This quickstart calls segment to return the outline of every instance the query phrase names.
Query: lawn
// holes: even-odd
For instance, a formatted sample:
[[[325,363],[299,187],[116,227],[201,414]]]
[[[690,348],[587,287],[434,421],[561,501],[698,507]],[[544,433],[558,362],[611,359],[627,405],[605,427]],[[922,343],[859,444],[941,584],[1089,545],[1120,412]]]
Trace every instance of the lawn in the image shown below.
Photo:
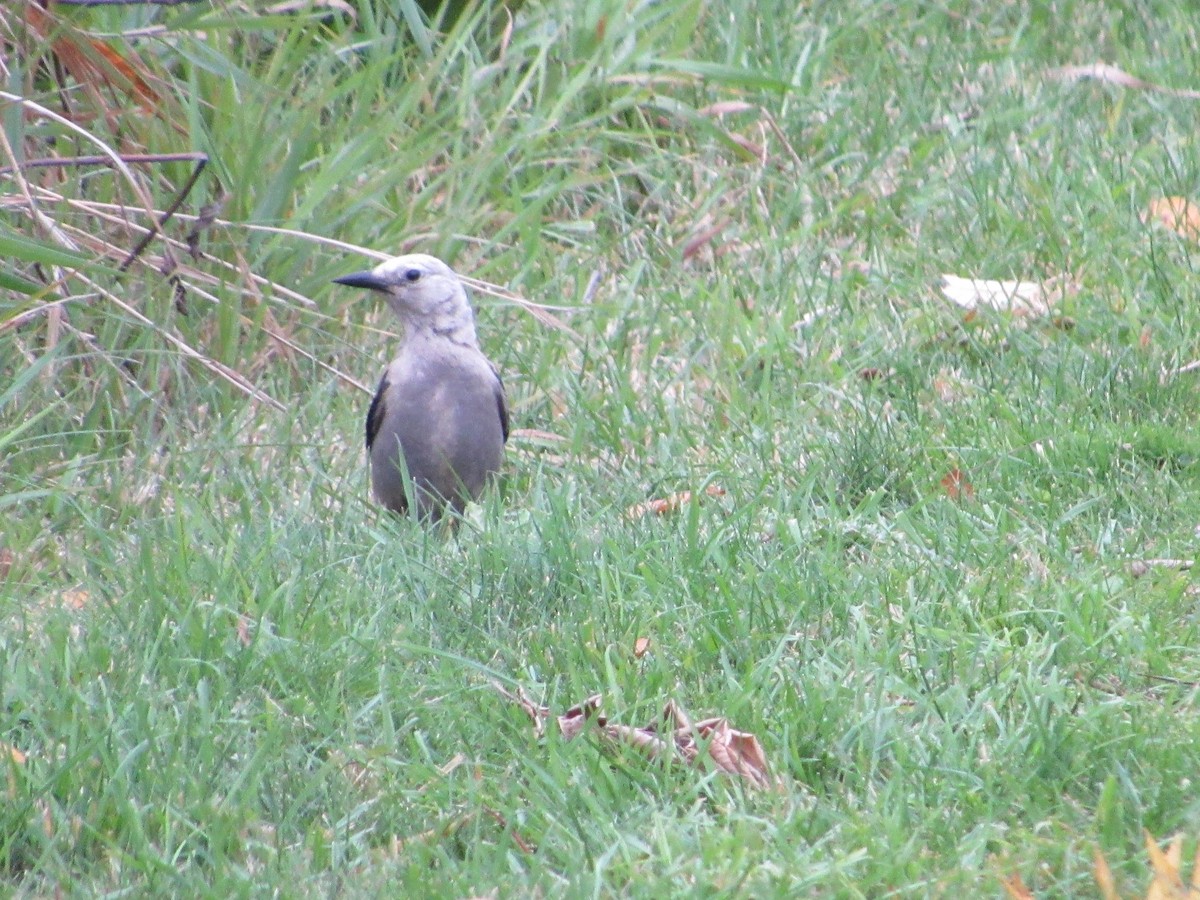
[[[1145,840],[1182,835],[1186,860],[1200,838],[1200,601],[1191,568],[1200,534],[1199,316],[1200,150],[1196,140],[1199,24],[1191,3],[700,0],[528,0],[511,18],[478,10],[430,24],[413,1],[0,8],[0,891],[17,896],[839,897],[1098,896],[1096,853],[1107,862],[1120,897],[1144,896],[1153,874]],[[396,343],[398,323],[381,301],[329,282],[400,252],[432,252],[472,279],[480,342],[506,380],[513,428],[502,482],[449,533],[385,514],[369,500],[362,431],[371,392]],[[644,747],[667,704],[757,738],[768,783],[724,772],[704,736],[695,759]],[[942,276],[1029,282],[1049,308],[964,310],[944,295]],[[597,693],[600,709],[574,738],[555,719]]]

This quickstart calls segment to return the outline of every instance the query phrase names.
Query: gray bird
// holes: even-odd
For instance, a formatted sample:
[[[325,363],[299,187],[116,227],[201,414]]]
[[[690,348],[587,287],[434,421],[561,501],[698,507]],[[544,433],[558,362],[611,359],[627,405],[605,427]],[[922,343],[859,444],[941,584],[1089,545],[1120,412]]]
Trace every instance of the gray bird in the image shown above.
[[[335,283],[381,292],[402,323],[404,332],[397,356],[386,369],[367,415],[366,438],[374,497],[386,508],[405,514],[414,498],[418,518],[438,521],[448,508],[461,513],[467,502],[477,498],[491,477],[500,470],[509,429],[505,391],[497,370],[479,349],[471,304],[457,275],[442,261],[425,253],[395,257],[370,270],[336,278]],[[416,497],[410,497],[406,487],[406,474]]]

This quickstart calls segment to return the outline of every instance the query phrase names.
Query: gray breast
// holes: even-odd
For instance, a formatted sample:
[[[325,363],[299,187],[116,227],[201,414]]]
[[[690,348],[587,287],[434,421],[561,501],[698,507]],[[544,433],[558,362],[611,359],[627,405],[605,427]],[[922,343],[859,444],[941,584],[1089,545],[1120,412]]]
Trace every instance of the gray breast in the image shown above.
[[[448,507],[460,512],[468,501],[478,498],[488,481],[501,467],[507,433],[507,414],[502,384],[482,355],[475,353],[466,358],[424,358],[418,367],[402,357],[396,360],[385,375],[368,414],[367,437],[374,495],[380,503],[398,512],[408,511],[410,498],[406,489],[405,472],[409,477],[420,517],[438,519]]]

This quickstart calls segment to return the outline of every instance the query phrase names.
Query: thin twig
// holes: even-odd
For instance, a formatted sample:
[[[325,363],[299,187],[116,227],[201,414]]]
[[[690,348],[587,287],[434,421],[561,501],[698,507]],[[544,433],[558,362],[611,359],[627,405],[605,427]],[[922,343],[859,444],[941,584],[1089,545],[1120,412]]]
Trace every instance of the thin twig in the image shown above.
[[[67,198],[42,187],[35,187],[41,196],[61,202],[97,218],[135,230],[152,233],[149,229],[108,212],[107,210],[121,211],[125,208],[117,204],[104,203]],[[217,257],[206,255],[205,258],[213,264],[237,274],[246,276],[257,286],[270,288],[273,292],[310,308],[317,306],[311,299],[280,284],[251,272],[245,273],[237,266]],[[164,242],[173,248],[191,253],[186,243],[163,235]],[[176,218],[185,221],[199,222],[202,217],[177,213]],[[93,247],[102,246],[107,251],[116,249],[106,244],[98,245],[94,240],[88,244]],[[81,241],[94,236],[80,233]],[[1,198],[0,205],[4,205]]]
[[[160,217],[158,221],[158,227],[160,231],[171,217],[180,207],[198,180],[208,162],[208,157],[204,154],[197,154],[196,164],[190,177]],[[127,258],[118,266],[118,271],[125,271],[150,243],[154,236],[155,232],[148,232],[129,254]]]

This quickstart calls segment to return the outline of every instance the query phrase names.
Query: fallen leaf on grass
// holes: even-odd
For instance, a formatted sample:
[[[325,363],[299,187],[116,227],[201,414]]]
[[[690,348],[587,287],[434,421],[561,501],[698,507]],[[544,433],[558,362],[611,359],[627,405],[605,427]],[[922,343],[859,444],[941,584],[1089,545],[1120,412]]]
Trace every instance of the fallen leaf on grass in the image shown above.
[[[1163,900],[1187,897],[1181,872],[1182,835],[1177,835],[1171,842],[1166,853],[1162,851],[1157,842],[1149,832],[1144,830],[1145,843],[1154,873],[1154,878],[1147,893],[1147,900]],[[1196,886],[1196,874],[1193,870],[1193,886]]]
[[[940,484],[950,499],[955,500],[971,500],[974,496],[974,488],[960,469],[954,467],[940,480]]]
[[[1093,851],[1093,866],[1094,878],[1100,890],[1102,900],[1121,900],[1116,889],[1112,872],[1100,850],[1097,846]]]
[[[658,720],[641,728],[612,722],[599,713],[602,697],[597,693],[556,718],[564,740],[574,739],[591,725],[602,742],[632,747],[651,760],[677,760],[696,768],[710,762],[718,771],[743,778],[756,788],[768,788],[774,784],[761,743],[753,734],[733,729],[725,717],[712,717],[693,724],[682,707],[668,699]],[[544,732],[544,722],[551,714],[548,708],[534,704],[519,687],[516,695],[493,683],[500,693],[522,707],[534,723],[535,733],[540,738]]]
[[[1049,315],[1053,307],[1060,302],[1066,294],[1077,292],[1077,285],[1060,276],[1041,282],[965,278],[949,274],[943,274],[939,289],[946,298],[958,306],[973,313],[983,310],[1007,312],[1018,318],[1040,317]]]
[[[239,643],[245,647],[249,647],[254,639],[252,634],[253,622],[244,614],[240,614],[236,626],[236,635]]]
[[[1003,879],[1004,888],[1009,897],[1013,900],[1035,900],[1034,895],[1025,884],[1019,874],[1015,873]]]
[[[631,519],[639,519],[651,514],[660,516],[678,511],[681,507],[693,499],[693,491],[683,491],[666,497],[635,504],[627,509],[626,516]],[[715,497],[725,496],[726,491],[718,485],[710,485],[704,490],[704,495]]]
[[[0,549],[0,581],[6,580],[11,570],[14,560],[14,556],[11,550],[7,546]]]
[[[1141,218],[1144,223],[1158,222],[1188,240],[1200,242],[1200,206],[1182,196],[1170,196],[1151,200]]]
[[[649,650],[651,645],[651,640],[647,637],[640,637],[635,640],[634,649],[634,657],[638,659],[642,658]]]
[[[1200,91],[1165,87],[1140,79],[1111,64],[1095,63],[1088,65],[1065,66],[1051,69],[1046,74],[1052,79],[1068,81],[1094,80],[1127,88],[1152,91],[1187,99],[1200,99]]]
[[[90,596],[87,591],[81,590],[70,590],[64,592],[60,595],[60,599],[63,605],[68,608],[74,610],[81,610],[89,603]]]
[[[1185,886],[1182,871],[1182,835],[1175,836],[1164,853],[1149,831],[1143,830],[1144,838],[1153,873],[1152,880],[1146,894],[1146,900],[1197,900],[1200,896],[1200,844],[1198,844],[1193,861],[1190,883]],[[1100,850],[1096,848],[1093,855],[1093,874],[1104,900],[1120,900],[1111,869]]]
[[[606,727],[606,720],[601,716],[596,715],[600,708],[602,698],[600,694],[593,694],[582,703],[573,706],[557,718],[560,731],[565,740],[571,740],[584,731],[589,721],[594,718],[600,727]]]
[[[1141,577],[1147,574],[1152,570],[1158,568],[1184,571],[1193,567],[1195,561],[1190,559],[1154,558],[1153,559],[1137,560],[1130,563],[1130,572],[1135,577]]]
[[[760,789],[769,787],[771,783],[764,751],[756,736],[750,733],[733,729],[725,718],[713,718],[697,723],[695,731],[702,739],[707,740],[707,753],[720,771],[741,776]],[[693,743],[697,757],[701,750]]]

